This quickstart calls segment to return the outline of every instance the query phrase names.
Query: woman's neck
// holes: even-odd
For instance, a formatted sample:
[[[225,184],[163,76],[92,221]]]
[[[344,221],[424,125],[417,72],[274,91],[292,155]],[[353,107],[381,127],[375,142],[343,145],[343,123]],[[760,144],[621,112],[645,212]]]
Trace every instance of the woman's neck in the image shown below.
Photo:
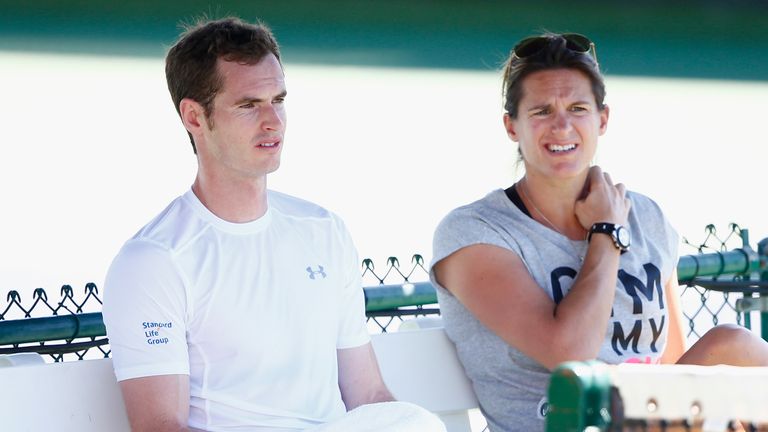
[[[542,179],[526,174],[518,183],[518,188],[521,196],[532,217],[540,223],[573,240],[583,240],[586,235],[586,231],[579,222],[574,212],[575,203],[585,195],[584,187],[586,176],[582,179],[576,178],[565,181],[552,181],[548,179]]]

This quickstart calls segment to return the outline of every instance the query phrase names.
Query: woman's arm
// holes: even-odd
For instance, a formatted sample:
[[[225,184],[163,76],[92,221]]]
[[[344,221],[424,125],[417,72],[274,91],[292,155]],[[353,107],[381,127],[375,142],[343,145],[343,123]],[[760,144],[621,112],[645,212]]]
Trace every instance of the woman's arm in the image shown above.
[[[508,343],[551,370],[563,361],[595,359],[603,342],[614,299],[620,253],[608,235],[595,235],[590,242],[583,264],[568,294],[557,305],[532,277],[519,256],[510,250],[485,244],[468,246],[453,253],[436,264],[433,269],[438,283],[447,289],[484,324]],[[586,230],[595,222],[625,223],[630,207],[624,186],[620,184],[614,185],[609,176],[595,166],[589,170],[586,196],[575,203],[574,214]]]
[[[684,333],[682,312],[680,304],[680,297],[677,273],[676,269],[665,286],[665,298],[668,310],[669,319],[667,344],[661,358],[661,363],[666,364],[672,364],[676,363],[686,350],[686,339]]]
[[[438,283],[447,289],[485,325],[504,340],[549,369],[565,361],[594,359],[600,350],[613,303],[619,259],[619,253],[608,236],[594,236],[585,259],[584,264],[568,295],[557,305],[533,279],[519,257],[514,252],[492,245],[475,245],[463,248],[436,264],[434,270]]]

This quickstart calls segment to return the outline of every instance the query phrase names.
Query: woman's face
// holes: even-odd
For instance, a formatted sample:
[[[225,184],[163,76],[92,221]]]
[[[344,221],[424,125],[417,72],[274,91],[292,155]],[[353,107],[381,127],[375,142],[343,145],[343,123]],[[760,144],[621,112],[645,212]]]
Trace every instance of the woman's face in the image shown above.
[[[548,178],[571,178],[585,176],[596,150],[598,137],[606,131],[609,112],[607,105],[602,111],[598,110],[589,78],[582,72],[572,69],[552,69],[533,73],[522,80],[522,94],[516,120],[504,114],[504,124],[510,138],[519,144],[525,165],[527,176],[544,176]]]

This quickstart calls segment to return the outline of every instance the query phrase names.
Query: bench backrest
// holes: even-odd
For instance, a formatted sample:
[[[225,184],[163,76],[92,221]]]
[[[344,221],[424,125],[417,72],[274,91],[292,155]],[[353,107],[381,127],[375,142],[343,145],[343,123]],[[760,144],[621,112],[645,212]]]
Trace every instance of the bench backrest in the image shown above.
[[[0,367],[0,429],[13,431],[110,432],[130,431],[120,391],[113,372],[111,359],[100,359],[48,364],[35,362],[5,362],[16,366]],[[395,333],[389,333],[371,336],[385,381],[397,399],[415,403],[439,415],[447,425],[449,432],[465,432],[470,430],[467,410],[478,406],[474,393],[457,358],[454,346],[447,338],[442,328],[436,328]]]
[[[456,349],[441,327],[372,335],[372,343],[377,356],[384,380],[396,399],[417,404],[440,416],[446,425],[449,432],[459,432],[470,431],[468,410],[478,408],[479,404],[470,382],[457,356]]]
[[[10,431],[58,431],[65,432],[130,431],[121,393],[113,372],[111,359],[100,359],[48,364],[36,364],[5,367],[0,367],[0,382],[2,386],[0,393],[0,429]]]

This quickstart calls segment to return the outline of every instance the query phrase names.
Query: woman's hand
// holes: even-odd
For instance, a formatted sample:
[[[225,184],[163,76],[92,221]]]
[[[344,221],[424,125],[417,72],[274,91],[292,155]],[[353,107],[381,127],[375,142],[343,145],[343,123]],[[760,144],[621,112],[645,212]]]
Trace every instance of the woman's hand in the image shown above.
[[[592,166],[589,171],[582,197],[575,202],[574,212],[582,227],[588,231],[594,223],[603,222],[626,225],[631,202],[626,196],[626,187],[621,183],[614,185],[609,173],[605,173],[597,166]]]

